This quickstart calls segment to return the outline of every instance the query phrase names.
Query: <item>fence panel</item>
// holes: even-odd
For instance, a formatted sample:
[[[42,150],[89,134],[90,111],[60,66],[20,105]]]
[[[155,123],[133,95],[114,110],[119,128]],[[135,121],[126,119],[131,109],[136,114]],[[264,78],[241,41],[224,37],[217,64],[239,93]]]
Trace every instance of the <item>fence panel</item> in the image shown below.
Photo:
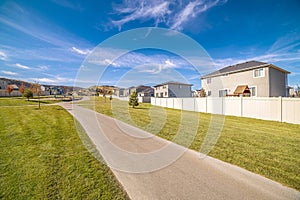
[[[152,98],[151,101],[152,105],[167,107],[176,109],[180,109],[199,112],[205,112],[215,114],[220,114],[238,116],[269,120],[279,121],[291,123],[300,124],[300,99],[294,98],[280,98],[282,97],[275,98],[273,97],[269,98],[259,97],[255,98],[243,97],[227,97],[223,98],[213,97],[207,97],[205,98]]]
[[[257,118],[257,119],[272,120],[279,121],[281,120],[280,113],[280,99],[278,98],[243,98],[243,110],[242,112],[244,117]]]
[[[240,96],[239,98],[233,97],[225,97],[227,98],[223,98],[223,114],[226,115],[238,116],[242,116],[242,99]]]
[[[222,106],[223,102],[223,98],[213,97],[207,97],[207,111],[208,113],[219,114],[223,114],[223,110]]]
[[[300,99],[282,98],[282,121],[285,122],[295,123],[296,124],[300,124]]]
[[[195,111],[198,112],[208,112],[206,111],[207,105],[207,99],[205,98],[195,98]]]

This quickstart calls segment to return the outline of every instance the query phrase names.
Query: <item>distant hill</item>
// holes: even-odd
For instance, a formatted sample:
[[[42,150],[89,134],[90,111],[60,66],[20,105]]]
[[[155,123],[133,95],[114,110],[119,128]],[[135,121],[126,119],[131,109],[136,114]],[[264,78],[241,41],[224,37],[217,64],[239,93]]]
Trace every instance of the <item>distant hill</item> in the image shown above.
[[[4,81],[8,83],[6,84],[14,84],[18,86],[19,88],[22,84],[23,83],[27,89],[28,88],[33,84],[33,83],[20,80],[11,79],[5,78],[1,78],[0,76],[0,81]],[[84,88],[79,87],[68,86],[60,85],[52,85],[40,84],[43,85],[45,87],[60,87],[65,89],[69,91],[77,91]]]

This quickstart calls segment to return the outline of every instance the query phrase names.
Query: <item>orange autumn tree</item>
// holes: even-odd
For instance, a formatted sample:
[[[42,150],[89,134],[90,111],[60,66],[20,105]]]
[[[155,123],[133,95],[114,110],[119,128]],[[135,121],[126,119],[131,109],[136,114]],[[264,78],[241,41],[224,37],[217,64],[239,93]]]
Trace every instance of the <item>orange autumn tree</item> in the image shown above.
[[[36,82],[33,84],[31,84],[30,89],[34,95],[35,94],[38,95],[38,104],[39,102],[38,106],[39,110],[40,108],[40,96],[42,93],[42,89],[40,84]]]
[[[13,86],[9,85],[7,85],[6,88],[6,90],[9,94],[10,95],[13,90]]]
[[[22,83],[19,89],[19,92],[23,95],[25,91],[25,87],[24,83]]]

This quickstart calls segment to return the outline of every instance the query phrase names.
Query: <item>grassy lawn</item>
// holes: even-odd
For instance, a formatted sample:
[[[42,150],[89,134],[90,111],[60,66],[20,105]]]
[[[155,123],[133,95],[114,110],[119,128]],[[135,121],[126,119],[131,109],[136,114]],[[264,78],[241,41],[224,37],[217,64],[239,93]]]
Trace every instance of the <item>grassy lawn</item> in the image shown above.
[[[72,116],[59,106],[46,106],[39,110],[35,107],[30,106],[10,107],[0,107],[0,199],[128,199],[127,195],[119,184],[110,170],[103,162],[99,162],[95,157],[100,157],[81,127],[76,130]],[[86,149],[84,145],[88,145],[91,152]],[[21,100],[12,100],[15,101],[23,101]]]
[[[219,159],[239,166],[255,173],[259,174],[293,188],[300,190],[300,125],[297,125],[263,120],[226,116],[221,134],[216,144],[209,155]],[[142,104],[136,109],[128,108],[128,102],[115,99],[111,102],[107,99],[105,103],[103,98],[98,97],[89,101],[81,102],[82,106],[92,109],[94,109],[98,112],[108,115],[167,139],[188,147],[197,151],[199,151],[206,135],[212,117],[216,118],[219,116],[203,113],[197,113],[170,109],[166,109],[159,107],[153,107],[149,104]],[[186,142],[186,138],[193,136],[195,131],[195,136],[192,140],[191,144]]]
[[[0,106],[14,106],[31,105],[38,105],[38,99],[36,99],[36,98],[28,101],[27,98],[17,97],[12,97],[8,98],[0,98]],[[47,104],[56,103],[61,101],[60,99],[54,100],[55,99],[41,98],[40,101],[41,105],[43,104]]]

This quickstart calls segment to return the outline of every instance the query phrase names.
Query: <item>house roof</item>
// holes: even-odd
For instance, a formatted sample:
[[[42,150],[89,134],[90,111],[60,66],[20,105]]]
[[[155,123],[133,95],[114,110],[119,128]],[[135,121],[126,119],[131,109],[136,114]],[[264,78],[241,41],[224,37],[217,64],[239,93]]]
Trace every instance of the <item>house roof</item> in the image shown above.
[[[165,82],[160,84],[158,84],[153,87],[157,87],[165,85],[186,85],[191,86],[194,84],[190,84],[178,82],[172,81],[167,81],[169,82]]]
[[[12,87],[10,88],[17,90],[15,89],[19,89],[19,87],[15,84],[9,84],[11,85],[7,85],[10,87]]]
[[[137,93],[145,93],[143,94],[148,93],[153,93],[154,91],[154,89],[152,88],[147,88]]]
[[[219,70],[213,72],[202,77],[200,78],[202,79],[218,76],[231,73],[235,73],[237,72],[251,70],[256,68],[265,67],[271,67],[285,73],[290,73],[290,72],[283,69],[274,65],[267,63],[256,61],[247,61],[247,62],[236,64],[237,65],[228,66]]]

